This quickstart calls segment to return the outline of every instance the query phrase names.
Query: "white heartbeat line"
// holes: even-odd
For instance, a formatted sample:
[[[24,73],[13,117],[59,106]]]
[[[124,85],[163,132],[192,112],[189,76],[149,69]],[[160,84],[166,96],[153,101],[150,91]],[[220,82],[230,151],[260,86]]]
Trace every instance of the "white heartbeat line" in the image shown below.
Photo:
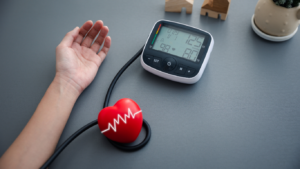
[[[109,131],[111,129],[115,132],[117,131],[116,128],[117,127],[116,124],[119,124],[120,120],[121,119],[126,125],[127,121],[127,118],[130,118],[131,115],[133,119],[134,119],[136,115],[142,112],[142,110],[139,111],[133,114],[131,110],[130,109],[129,107],[128,109],[128,114],[125,114],[124,119],[122,118],[120,114],[119,113],[117,119],[118,120],[114,119],[114,126],[111,125],[111,123],[108,123],[108,128],[102,131],[101,132],[103,133]]]

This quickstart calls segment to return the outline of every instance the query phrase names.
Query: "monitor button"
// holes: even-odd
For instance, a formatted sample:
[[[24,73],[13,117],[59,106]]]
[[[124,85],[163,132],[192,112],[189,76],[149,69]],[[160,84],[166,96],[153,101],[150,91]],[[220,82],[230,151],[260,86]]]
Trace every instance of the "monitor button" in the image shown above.
[[[157,67],[161,67],[161,65],[162,59],[159,57],[154,57],[153,60],[153,65]]]
[[[190,76],[190,75],[194,74],[195,71],[196,70],[188,67],[186,71],[186,75]]]
[[[153,60],[153,56],[149,55],[145,55],[144,60],[145,58],[144,62],[150,65],[151,63],[152,65]]]
[[[185,73],[187,69],[185,66],[180,65],[176,68],[175,73],[179,74],[183,74],[181,75],[185,74]]]
[[[173,70],[176,66],[176,60],[172,58],[167,58],[165,59],[164,59],[163,63],[163,67],[165,70],[169,70],[169,71]]]

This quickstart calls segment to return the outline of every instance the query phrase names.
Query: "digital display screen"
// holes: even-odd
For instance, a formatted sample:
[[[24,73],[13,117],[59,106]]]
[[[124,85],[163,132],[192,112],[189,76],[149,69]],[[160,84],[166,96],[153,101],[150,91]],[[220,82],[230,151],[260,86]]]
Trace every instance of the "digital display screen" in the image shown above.
[[[190,60],[194,62],[196,61],[199,53],[204,41],[205,37],[201,35],[185,30],[176,27],[170,26],[162,26],[160,25],[158,29],[150,47],[151,48],[155,50],[164,52],[173,55]],[[159,35],[156,37],[157,33]],[[156,42],[153,44],[154,40]]]

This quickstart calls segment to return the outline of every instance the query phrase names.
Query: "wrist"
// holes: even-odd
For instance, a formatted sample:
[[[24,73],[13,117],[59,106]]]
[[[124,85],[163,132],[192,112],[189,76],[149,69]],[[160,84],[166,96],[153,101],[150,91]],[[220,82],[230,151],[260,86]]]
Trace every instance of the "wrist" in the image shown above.
[[[81,87],[73,81],[71,79],[65,78],[62,76],[58,74],[56,74],[54,79],[52,83],[59,92],[63,94],[68,96],[75,97],[77,99],[82,92]]]

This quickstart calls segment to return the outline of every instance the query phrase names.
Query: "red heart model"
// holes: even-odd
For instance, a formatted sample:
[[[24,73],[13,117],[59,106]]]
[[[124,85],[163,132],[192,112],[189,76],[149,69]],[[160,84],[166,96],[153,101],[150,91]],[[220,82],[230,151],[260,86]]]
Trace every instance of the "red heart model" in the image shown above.
[[[102,133],[108,138],[114,141],[122,143],[128,143],[132,142],[136,140],[141,130],[143,122],[143,118],[141,109],[140,108],[137,103],[132,100],[127,98],[123,98],[116,102],[114,106],[108,107],[105,108],[100,111],[98,117],[98,125]]]

